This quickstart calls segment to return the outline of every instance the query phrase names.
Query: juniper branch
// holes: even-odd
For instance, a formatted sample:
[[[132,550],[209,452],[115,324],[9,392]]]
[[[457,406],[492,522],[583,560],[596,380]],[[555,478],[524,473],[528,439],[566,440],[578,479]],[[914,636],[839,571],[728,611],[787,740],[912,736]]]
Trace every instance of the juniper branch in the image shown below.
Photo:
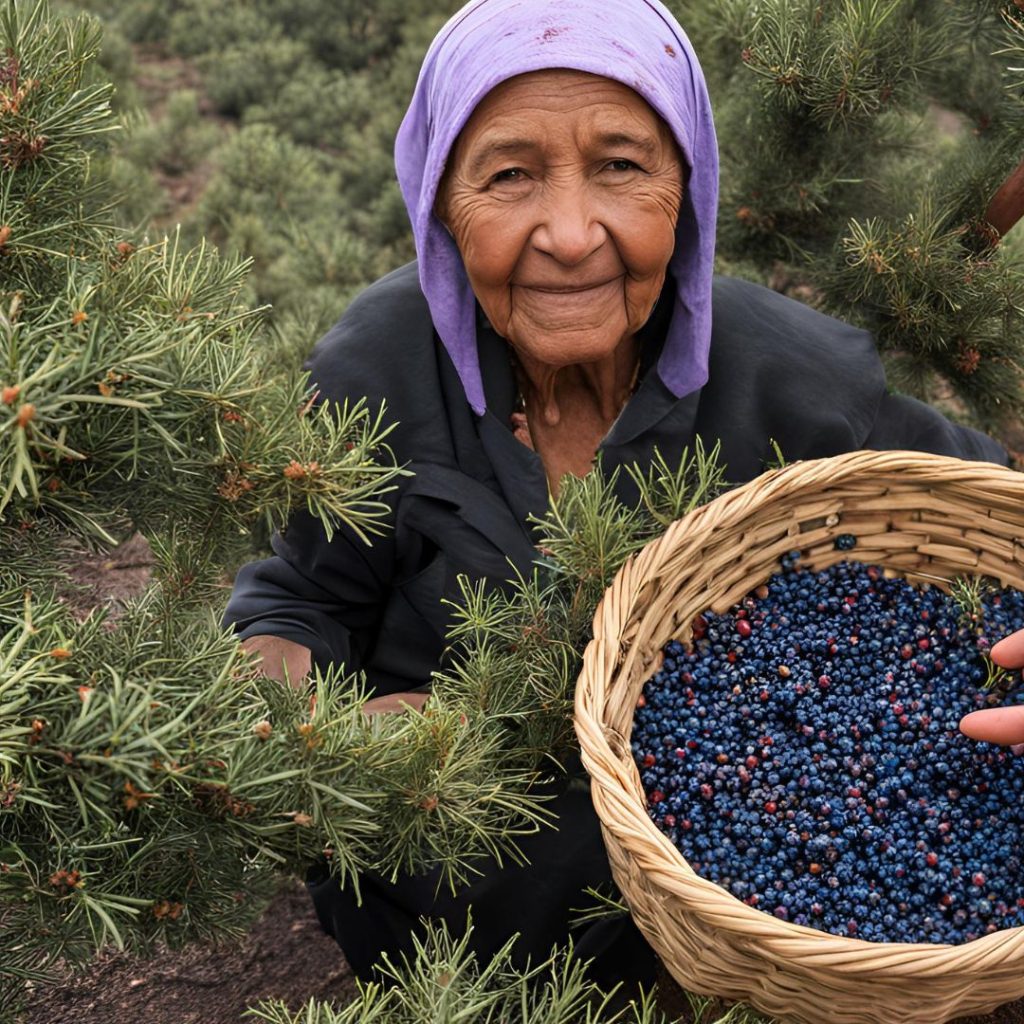
[[[484,964],[480,963],[470,949],[471,926],[456,940],[443,927],[428,923],[424,938],[415,937],[413,954],[395,963],[385,958],[383,969],[388,985],[358,983],[356,998],[341,1010],[312,1002],[292,1013],[281,1003],[264,1003],[250,1011],[250,1015],[269,1024],[423,1024],[430,1021],[519,1022],[523,1024],[668,1024],[651,999],[644,997],[619,1010],[612,1007],[613,993],[605,993],[585,978],[584,963],[574,956],[571,948],[553,951],[547,961],[520,970],[512,966],[515,937]]]

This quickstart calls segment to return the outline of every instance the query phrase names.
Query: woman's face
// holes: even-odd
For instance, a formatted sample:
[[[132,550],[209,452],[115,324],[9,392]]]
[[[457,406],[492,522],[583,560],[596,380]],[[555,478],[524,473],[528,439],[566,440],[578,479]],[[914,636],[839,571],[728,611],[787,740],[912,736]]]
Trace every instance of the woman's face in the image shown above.
[[[479,103],[453,148],[439,192],[437,211],[457,242],[474,292],[491,324],[520,353],[552,366],[592,362],[607,356],[646,321],[658,299],[673,249],[683,186],[683,166],[669,129],[637,93],[616,81],[572,70],[554,69],[524,74],[498,85]]]

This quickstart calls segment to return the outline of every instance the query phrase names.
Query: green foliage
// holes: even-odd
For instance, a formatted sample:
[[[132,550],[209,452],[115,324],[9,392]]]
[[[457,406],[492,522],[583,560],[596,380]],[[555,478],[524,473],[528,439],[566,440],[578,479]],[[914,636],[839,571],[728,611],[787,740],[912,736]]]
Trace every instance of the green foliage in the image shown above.
[[[984,616],[984,603],[998,588],[998,581],[986,576],[958,576],[950,582],[949,597],[957,612],[959,626],[977,637],[987,675],[982,688],[996,691],[999,699],[1004,699],[1007,691],[1019,678],[1019,672],[1013,672],[996,664],[987,652],[988,645]]]
[[[625,467],[640,492],[643,507],[652,521],[651,528],[656,532],[682,517],[726,488],[725,470],[719,466],[720,443],[716,442],[710,451],[706,450],[703,440],[697,436],[692,457],[688,447],[684,447],[679,466],[670,467],[661,453],[656,450],[649,466],[645,470],[632,466]],[[773,440],[773,446],[777,455],[782,456]]]
[[[649,995],[623,1004],[614,991],[606,993],[587,980],[573,948],[555,949],[546,961],[521,970],[510,966],[514,938],[482,966],[468,947],[472,924],[464,937],[454,940],[444,928],[429,923],[425,937],[414,939],[414,953],[397,964],[386,960],[382,967],[384,983],[358,983],[355,999],[341,1009],[312,1001],[294,1012],[280,1002],[260,1004],[248,1014],[267,1024],[431,1024],[469,1020],[476,1024],[667,1024],[669,1020]],[[741,1005],[718,1011],[715,1000],[686,993],[687,1019],[696,1024],[770,1024],[768,1019]]]
[[[387,874],[439,866],[451,884],[466,877],[479,856],[516,857],[515,837],[543,826],[548,785],[573,750],[570,701],[597,594],[651,527],[641,511],[622,506],[597,474],[584,480],[566,479],[552,513],[541,523],[549,564],[502,594],[468,586],[453,634],[454,668],[438,676],[425,714],[363,718],[358,680],[319,676],[310,695],[259,677],[205,609],[211,586],[207,545],[169,535],[156,543],[159,584],[130,605],[114,626],[99,612],[80,624],[52,596],[33,564],[46,541],[29,531],[7,545],[0,610],[0,898],[14,923],[0,976],[8,987],[40,971],[58,954],[75,961],[106,940],[145,949],[157,938],[174,943],[236,930],[253,910],[232,894],[265,885],[273,867],[296,870],[325,850],[333,871],[350,885],[368,868]],[[696,482],[682,500],[697,503],[719,477],[715,468],[686,459],[660,490],[681,496],[687,477]],[[629,542],[612,541],[601,519],[624,524]],[[601,572],[587,571],[585,559],[601,552]],[[657,496],[645,492],[641,504],[659,508]]]
[[[898,223],[877,218],[850,222],[834,267],[818,276],[834,305],[872,328],[881,348],[889,356],[888,365],[894,386],[926,399],[938,379],[952,380],[978,421],[992,428],[1009,411],[1024,408],[1024,379],[1017,368],[1024,366],[1024,334],[1021,330],[1020,311],[1024,306],[1024,264],[1006,259],[982,235],[984,225],[960,222],[955,211],[939,208],[924,195],[917,211]]]
[[[862,0],[826,5],[797,0],[773,0],[757,5],[724,4],[721,18],[697,11],[698,4],[680,4],[684,26],[692,14],[695,28],[708,30],[710,52],[720,60],[709,64],[723,164],[720,238],[727,255],[753,255],[764,263],[775,258],[792,259],[816,252],[831,241],[847,216],[868,198],[866,191],[877,177],[880,160],[908,145],[907,113],[923,109],[923,98],[917,85],[922,75],[940,58],[942,34],[923,31],[914,4],[903,0]],[[702,38],[694,38],[700,54]]]
[[[516,577],[505,590],[486,590],[483,585],[465,582],[449,636],[454,651],[451,666],[435,676],[432,702],[462,708],[473,720],[478,718],[499,735],[505,763],[528,769],[567,762],[576,746],[571,721],[573,697],[597,602],[627,558],[660,531],[669,508],[691,508],[708,501],[723,489],[722,473],[713,456],[699,446],[693,455],[684,452],[678,466],[670,468],[660,456],[651,470],[634,467],[629,471],[640,492],[636,504],[624,504],[615,494],[617,475],[589,474],[586,478],[565,477],[548,513],[536,523],[543,560],[531,575]]]
[[[207,90],[222,113],[237,117],[250,105],[266,102],[274,97],[299,71],[306,56],[306,46],[277,29],[265,37],[228,46],[223,51],[208,53],[199,64],[204,69]]]
[[[9,401],[0,424],[0,513],[11,522],[49,515],[110,542],[112,524],[127,516],[137,528],[153,531],[170,515],[204,523],[211,546],[262,519],[269,529],[283,524],[289,510],[300,500],[329,524],[343,520],[365,532],[387,510],[372,494],[395,471],[375,461],[386,454],[382,421],[361,406],[336,413],[322,406],[306,412],[306,384],[295,372],[285,376],[256,357],[258,315],[232,305],[245,265],[212,259],[203,248],[185,254],[168,241],[132,252],[112,246],[105,258],[69,262],[63,295],[36,309],[22,312],[15,297],[0,321],[0,364]]]
[[[304,356],[315,337],[336,320],[356,291],[414,255],[407,220],[395,180],[391,154],[394,136],[416,77],[421,56],[434,32],[458,4],[447,0],[375,4],[371,17],[364,4],[323,5],[315,0],[299,5],[275,2],[214,4],[189,0],[158,10],[121,0],[98,0],[84,4],[105,18],[119,36],[143,42],[164,41],[171,53],[192,59],[204,73],[199,106],[215,108],[237,122],[215,128],[197,120],[187,93],[171,97],[159,119],[142,118],[111,160],[109,173],[127,195],[113,216],[130,226],[152,217],[177,218],[170,199],[160,197],[151,171],[173,177],[192,170],[204,180],[201,202],[191,203],[181,219],[183,237],[197,243],[204,234],[226,251],[253,260],[244,297],[248,305],[273,304],[267,314],[292,354]],[[143,56],[154,78],[164,67],[151,50]]]
[[[569,951],[555,950],[547,961],[520,971],[510,965],[514,937],[485,964],[479,963],[469,947],[471,926],[462,938],[455,940],[444,929],[429,924],[425,938],[416,938],[413,956],[395,964],[387,961],[382,969],[387,984],[358,983],[356,999],[340,1010],[311,1002],[296,1012],[290,1011],[281,1003],[262,1004],[249,1015],[270,1024],[420,1024],[463,1020],[484,1024],[667,1024],[666,1018],[646,999],[616,1010],[613,1004],[614,993],[606,994],[585,978],[582,962]]]
[[[960,576],[951,581],[950,588],[950,596],[958,611],[958,620],[963,624],[977,623],[983,612],[983,603],[985,596],[993,591],[993,581],[987,577],[979,576]]]
[[[234,640],[222,632],[207,603],[227,567],[252,550],[252,534],[282,525],[293,508],[304,506],[331,530],[341,523],[364,537],[381,529],[387,508],[381,497],[398,471],[389,458],[382,412],[313,405],[304,376],[274,361],[274,348],[262,342],[260,315],[239,303],[247,266],[170,238],[156,244],[134,243],[104,221],[104,183],[90,180],[90,159],[113,128],[105,88],[88,80],[100,36],[90,19],[51,20],[46,5],[6,5],[0,18],[3,67],[0,136],[5,140],[0,275],[0,912],[0,998],[62,957],[73,963],[106,941],[146,946],[156,938],[176,941],[237,930],[248,911],[235,894],[264,890],[271,867],[302,864],[330,843],[337,872],[345,877],[374,862],[380,810],[360,801],[387,738],[368,744],[355,681],[320,678],[315,700],[254,677]],[[132,603],[115,624],[99,611],[79,622],[54,591],[67,569],[60,561],[85,539],[101,545],[141,528],[161,561],[158,584]]]
[[[157,124],[149,122],[132,130],[122,152],[126,159],[137,165],[157,170],[168,175],[179,175],[194,168],[210,154],[219,143],[221,133],[216,126],[201,117],[198,106],[198,96],[194,90],[179,90],[169,96],[164,118]]]
[[[796,276],[814,284],[820,306],[873,329],[886,356],[892,386],[923,398],[949,385],[977,424],[990,429],[1024,411],[1019,339],[1024,335],[1020,299],[1024,268],[1019,253],[1003,251],[983,218],[990,199],[1024,152],[1020,75],[1011,66],[1021,50],[1022,27],[1013,4],[957,4],[927,0],[848,0],[831,6],[805,0],[775,0],[755,6],[724,0],[710,7],[683,1],[675,5],[703,58],[715,105],[722,160],[722,196],[719,221],[720,254],[727,260],[760,264],[765,277],[778,260],[794,265]],[[950,133],[954,111],[969,128]]]
[[[103,237],[108,211],[98,201],[100,186],[90,179],[88,154],[81,143],[116,130],[109,111],[110,85],[85,83],[86,70],[98,47],[101,30],[95,21],[83,16],[74,20],[49,21],[42,1],[24,12],[8,3],[0,9],[0,87],[4,98],[0,119],[3,135],[0,144],[0,282],[15,282],[29,297],[51,291],[62,284],[66,253],[98,247]],[[61,54],[58,65],[53,55]],[[56,177],[60,187],[52,187]]]

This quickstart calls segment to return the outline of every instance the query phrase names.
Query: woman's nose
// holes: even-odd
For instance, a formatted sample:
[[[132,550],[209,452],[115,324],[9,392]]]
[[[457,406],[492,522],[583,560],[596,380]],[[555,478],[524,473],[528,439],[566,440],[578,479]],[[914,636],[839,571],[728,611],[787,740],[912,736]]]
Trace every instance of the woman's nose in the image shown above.
[[[608,235],[584,189],[568,187],[553,191],[545,205],[543,218],[534,231],[532,241],[535,246],[565,266],[575,266],[582,263],[602,246]]]

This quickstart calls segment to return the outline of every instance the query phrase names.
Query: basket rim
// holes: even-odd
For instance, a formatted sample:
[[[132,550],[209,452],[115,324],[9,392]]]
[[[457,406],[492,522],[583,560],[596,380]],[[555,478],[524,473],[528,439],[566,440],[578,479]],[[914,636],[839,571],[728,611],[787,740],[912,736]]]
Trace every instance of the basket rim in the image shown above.
[[[1001,929],[964,943],[890,942],[843,936],[777,918],[765,911],[750,906],[720,886],[696,874],[683,855],[649,817],[645,803],[636,801],[615,778],[608,766],[623,764],[608,740],[609,732],[628,755],[630,741],[601,720],[599,701],[585,681],[592,675],[606,685],[611,674],[621,666],[631,643],[607,634],[606,608],[615,590],[632,588],[631,611],[648,570],[662,562],[689,526],[706,518],[716,529],[743,518],[766,501],[794,497],[810,487],[821,494],[823,478],[832,489],[859,476],[899,473],[904,482],[931,486],[941,491],[983,491],[989,510],[993,501],[1021,518],[1021,545],[1024,543],[1024,474],[1003,466],[907,450],[859,451],[825,458],[795,462],[770,471],[719,496],[675,522],[623,564],[597,606],[593,621],[593,636],[585,650],[575,692],[574,723],[584,765],[590,775],[592,798],[603,829],[612,833],[626,852],[646,862],[658,856],[658,885],[690,903],[690,911],[707,922],[706,910],[692,905],[692,892],[695,888],[729,912],[715,915],[714,928],[763,943],[759,950],[767,959],[813,961],[817,967],[842,965],[845,973],[886,968],[920,977],[944,972],[953,962],[976,958],[1015,960],[1024,952],[1024,925]],[[608,800],[627,811],[628,828],[606,813]],[[610,672],[600,673],[602,663],[613,666]],[[628,768],[637,771],[629,755]]]

